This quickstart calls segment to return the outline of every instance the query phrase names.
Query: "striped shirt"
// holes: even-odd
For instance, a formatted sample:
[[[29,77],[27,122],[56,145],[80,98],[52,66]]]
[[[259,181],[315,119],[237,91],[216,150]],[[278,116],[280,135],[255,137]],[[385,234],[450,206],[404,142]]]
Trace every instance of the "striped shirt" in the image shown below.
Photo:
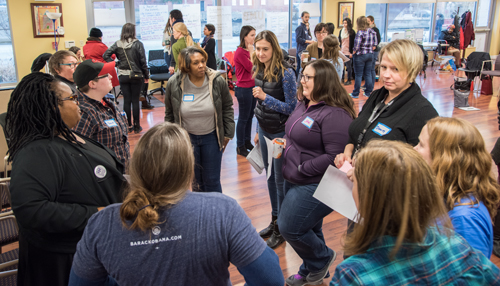
[[[114,151],[121,162],[126,166],[130,157],[130,148],[128,140],[128,130],[126,121],[126,117],[122,115],[117,107],[111,102],[106,99],[103,99],[107,106],[103,105],[103,103],[90,98],[79,91],[78,96],[79,106],[81,110],[81,119],[79,123],[73,130],[85,136],[93,139],[99,142]]]
[[[378,43],[375,31],[374,31],[370,28],[366,29],[368,30],[359,30],[355,36],[353,53],[354,51],[356,55],[361,55],[371,53],[373,53],[373,47],[377,46],[379,44]]]
[[[338,265],[330,285],[382,285],[386,286],[395,285],[500,285],[500,270],[479,251],[473,248],[459,235],[453,232],[450,237],[439,233],[432,227],[421,244],[409,243],[404,243],[393,260],[390,260],[389,255],[395,245],[396,237],[384,236],[378,241],[373,243],[365,253],[352,256]]]

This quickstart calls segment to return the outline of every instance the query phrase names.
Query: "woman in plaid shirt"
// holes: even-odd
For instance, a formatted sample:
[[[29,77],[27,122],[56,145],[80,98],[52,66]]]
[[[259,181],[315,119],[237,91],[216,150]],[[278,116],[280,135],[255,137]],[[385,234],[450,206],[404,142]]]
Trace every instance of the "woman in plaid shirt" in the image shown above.
[[[441,285],[445,284],[462,285],[500,285],[500,270],[479,251],[474,249],[459,235],[452,230],[443,200],[432,171],[422,156],[412,149],[410,145],[398,141],[372,140],[356,154],[355,167],[348,174],[353,180],[352,194],[358,210],[358,219],[363,223],[356,224],[352,233],[345,238],[344,250],[350,257],[337,266],[330,286],[337,285]]]

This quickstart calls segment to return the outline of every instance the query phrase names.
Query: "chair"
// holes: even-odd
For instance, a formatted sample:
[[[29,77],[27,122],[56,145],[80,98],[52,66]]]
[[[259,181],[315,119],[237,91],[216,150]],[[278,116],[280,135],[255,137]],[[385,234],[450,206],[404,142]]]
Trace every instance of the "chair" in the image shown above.
[[[483,61],[481,71],[481,79],[483,75],[483,74],[492,77],[500,77],[500,56],[497,56],[496,60],[495,61],[495,65],[494,70],[488,71],[489,70],[484,70],[485,63],[489,62],[493,62],[493,60],[489,60]],[[499,87],[499,93],[500,91],[500,85]]]
[[[150,73],[150,79],[156,82],[160,82],[160,87],[152,90],[148,92],[146,97],[150,103],[151,96],[155,93],[159,91],[161,92],[161,96],[165,94],[165,89],[163,86],[164,82],[168,80],[171,75],[169,72],[169,65],[165,62],[164,57],[164,50],[150,50],[148,58],[148,65]]]
[[[290,48],[292,49],[288,49],[289,60],[288,58],[289,63],[294,67],[295,71],[296,69],[297,64],[296,61],[296,55],[297,53],[296,48]]]
[[[236,73],[234,61],[234,51],[230,51],[225,53],[223,58],[225,66],[227,73],[227,79],[228,85],[230,89],[234,89],[235,84],[237,81],[236,77]]]
[[[483,63],[490,60],[490,56],[489,53],[481,52],[474,52],[469,55],[465,61],[465,68],[460,68],[457,70],[465,72],[466,76],[470,81],[474,81],[475,85],[475,89],[478,89],[479,84],[476,85],[477,80],[476,79],[480,74],[482,69]],[[484,71],[491,70],[491,66],[490,62],[486,62],[484,66]]]
[[[17,269],[19,254],[19,248],[0,254],[0,285],[17,285],[17,273],[18,269]]]

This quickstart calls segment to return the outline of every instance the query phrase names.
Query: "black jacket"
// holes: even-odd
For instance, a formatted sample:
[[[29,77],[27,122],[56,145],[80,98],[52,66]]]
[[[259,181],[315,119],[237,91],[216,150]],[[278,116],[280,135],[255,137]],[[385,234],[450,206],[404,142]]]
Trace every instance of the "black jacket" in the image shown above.
[[[255,111],[255,115],[258,121],[260,127],[266,132],[272,134],[283,132],[285,129],[285,124],[288,118],[288,115],[277,112],[266,106],[262,104],[262,100],[258,99]],[[283,86],[283,74],[281,70],[277,71],[278,76],[279,74],[278,80],[274,80],[270,82],[263,79],[264,77],[263,70],[261,70],[255,78],[255,86],[261,87],[265,94],[271,96],[280,101],[285,102],[285,96]],[[289,68],[290,66],[284,62],[285,69]]]
[[[460,38],[458,34],[458,36],[454,33],[449,33],[448,30],[443,30],[440,35],[439,38],[441,40],[446,40],[448,44],[452,47],[457,48],[455,49],[460,49]]]
[[[57,137],[52,140],[44,139],[34,141],[22,148],[14,158],[13,163],[10,189],[12,202],[12,207],[18,223],[21,235],[30,243],[49,252],[66,253],[75,253],[77,244],[81,237],[88,220],[93,214],[97,212],[97,208],[122,201],[122,190],[125,180],[122,174],[124,167],[113,152],[99,143],[81,135],[87,143],[102,148],[110,154],[115,164],[95,153]]]
[[[466,69],[471,70],[481,70],[483,61],[490,60],[491,60],[489,53],[483,52],[472,52],[467,58],[466,65]],[[491,70],[491,62],[487,62],[484,66],[484,70]]]
[[[114,53],[119,61],[116,66],[121,70],[132,70],[136,73],[141,73],[145,79],[149,79],[149,73],[145,53],[144,45],[139,40],[135,40],[132,42],[123,42],[119,40],[112,45],[104,54],[103,57],[105,61],[110,62],[114,60],[111,57]],[[125,52],[127,53],[125,56]]]
[[[355,30],[351,30],[349,34],[349,51],[351,54],[353,53],[354,43],[355,38],[356,34],[354,31]],[[341,36],[342,32],[342,28],[341,31],[339,33],[339,39],[340,47],[342,47],[342,38]]]
[[[394,103],[390,106],[369,126],[361,145],[363,146],[372,139],[379,139],[399,141],[408,143],[414,146],[418,144],[421,130],[427,121],[435,117],[439,116],[433,106],[426,98],[422,96],[420,87],[416,83],[412,83],[410,87],[404,91],[395,99]],[[349,142],[356,147],[358,137],[364,128],[376,105],[386,98],[388,91],[383,87],[372,93],[364,105],[357,118],[353,121],[349,127]],[[375,127],[380,123],[391,129],[384,135],[380,135],[374,132]]]
[[[208,67],[214,70],[217,70],[217,67],[215,53],[215,45],[216,47],[215,39],[211,38],[206,43],[201,45],[201,47],[205,49],[205,51],[208,55],[207,66]]]

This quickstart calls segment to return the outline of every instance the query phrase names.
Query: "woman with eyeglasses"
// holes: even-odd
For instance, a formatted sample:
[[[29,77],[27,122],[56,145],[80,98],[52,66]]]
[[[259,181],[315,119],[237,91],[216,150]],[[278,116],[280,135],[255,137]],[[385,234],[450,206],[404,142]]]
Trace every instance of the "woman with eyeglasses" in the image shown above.
[[[128,126],[128,132],[134,131],[136,134],[141,132],[139,103],[140,97],[144,84],[149,82],[149,72],[146,60],[144,45],[136,37],[136,28],[134,24],[130,23],[126,23],[122,28],[120,39],[117,41],[104,53],[103,58],[108,62],[113,61],[112,55],[115,55],[119,61],[117,65],[118,69],[118,74],[120,85],[124,98],[124,103],[123,108],[127,116]],[[143,109],[150,108],[149,103],[146,107],[144,104],[148,101],[143,101]],[[131,115],[131,105],[134,112]]]
[[[324,23],[318,23],[315,28],[314,30],[314,34],[316,38],[317,41],[307,46],[306,50],[309,52],[308,56],[304,54],[302,54],[302,60],[303,60],[307,57],[308,62],[312,59],[310,58],[319,59],[323,56],[323,41],[328,34],[328,26]]]
[[[283,138],[285,134],[285,124],[289,116],[295,108],[297,102],[296,93],[296,88],[295,73],[293,69],[284,59],[282,51],[277,38],[273,32],[266,30],[259,33],[255,39],[255,51],[252,56],[252,62],[254,66],[254,71],[255,87],[252,91],[254,97],[257,98],[257,105],[255,109],[255,115],[258,121],[257,132],[254,140],[255,144],[260,143],[263,162],[267,173],[268,165],[272,162],[268,162],[268,153],[266,140],[264,138],[271,140],[278,138]],[[271,237],[267,240],[267,245],[274,249],[285,241],[280,232],[277,222],[279,209],[284,197],[283,191],[282,158],[273,158],[271,172],[267,181],[272,210],[272,219],[269,226],[259,232],[260,236],[263,238]]]
[[[336,257],[336,253],[325,244],[322,229],[323,219],[333,210],[312,196],[329,165],[334,165],[335,156],[342,152],[349,139],[348,130],[349,126],[355,117],[354,103],[343,87],[333,65],[329,61],[320,59],[306,64],[301,75],[301,79],[297,94],[299,101],[295,109],[288,119],[285,132],[286,147],[283,154],[284,199],[279,210],[278,223],[283,236],[303,261],[297,274],[287,278],[286,283],[291,286],[302,285],[318,285],[322,283]]]
[[[18,285],[68,285],[70,269],[77,244],[90,217],[104,207],[122,200],[122,188],[126,182],[123,176],[124,166],[115,153],[98,142],[70,130],[78,124],[81,116],[76,94],[65,84],[48,74],[36,72],[25,76],[12,93],[6,117],[6,130],[9,140],[9,159],[12,163],[11,183],[10,187],[12,207],[19,226],[19,250]]]
[[[79,63],[77,56],[73,52],[66,50],[58,51],[51,56],[48,62],[49,68],[50,73],[58,80],[64,83],[70,87],[73,93],[77,94],[78,93],[76,85],[74,82],[73,75],[75,70]]]

